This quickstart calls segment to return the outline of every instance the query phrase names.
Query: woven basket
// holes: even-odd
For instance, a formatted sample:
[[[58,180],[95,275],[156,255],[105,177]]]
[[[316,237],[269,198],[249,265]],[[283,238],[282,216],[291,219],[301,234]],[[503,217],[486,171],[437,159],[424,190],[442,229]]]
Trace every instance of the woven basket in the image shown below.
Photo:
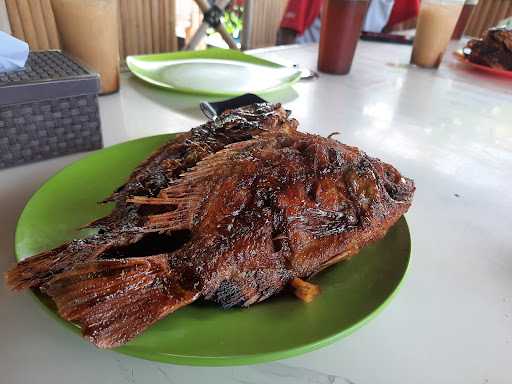
[[[78,152],[101,148],[102,142],[97,95],[99,91],[99,77],[71,58],[59,51],[46,51],[44,52],[31,52],[24,70],[7,73],[0,73],[0,168],[4,168]]]

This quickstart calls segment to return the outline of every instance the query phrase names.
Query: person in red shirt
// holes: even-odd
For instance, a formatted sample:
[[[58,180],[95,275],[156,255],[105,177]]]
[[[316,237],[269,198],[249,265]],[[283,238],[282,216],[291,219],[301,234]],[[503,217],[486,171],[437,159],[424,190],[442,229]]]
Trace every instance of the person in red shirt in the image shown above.
[[[320,29],[320,16],[323,0],[289,0],[281,22],[280,28],[277,35],[277,45],[300,43],[315,42],[319,41]],[[369,8],[363,30],[373,32],[381,32],[385,26],[388,28],[393,25],[415,17],[417,16],[419,9],[419,0],[370,0]]]
[[[303,36],[308,29],[317,21],[318,27],[318,35],[320,25],[319,18],[323,0],[289,0],[283,16],[277,38],[278,45],[295,43],[298,36]]]
[[[410,20],[417,17],[419,13],[420,4],[420,0],[394,0],[394,5],[385,28],[390,31],[394,25]]]

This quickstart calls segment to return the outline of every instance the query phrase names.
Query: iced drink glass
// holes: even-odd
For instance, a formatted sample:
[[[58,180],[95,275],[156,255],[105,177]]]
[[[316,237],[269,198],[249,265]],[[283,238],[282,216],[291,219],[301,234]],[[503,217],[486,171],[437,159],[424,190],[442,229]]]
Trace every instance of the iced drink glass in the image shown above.
[[[411,63],[421,67],[430,68],[437,68],[441,61],[444,53],[448,45],[463,6],[464,0],[423,0],[421,3],[411,58]]]
[[[368,8],[368,0],[325,0],[322,12],[322,20],[318,60],[318,70],[322,72],[337,74],[345,74],[349,73],[354,55],[357,43],[360,37],[362,25]]]

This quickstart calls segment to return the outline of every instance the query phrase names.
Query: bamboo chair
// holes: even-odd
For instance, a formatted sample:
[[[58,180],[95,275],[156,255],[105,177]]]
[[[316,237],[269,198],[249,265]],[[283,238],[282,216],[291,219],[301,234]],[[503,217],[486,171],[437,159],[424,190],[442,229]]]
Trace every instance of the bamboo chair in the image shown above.
[[[177,41],[175,31],[175,0],[111,0],[119,2],[119,51],[121,62],[124,62],[126,56],[130,55],[173,51],[177,50]],[[14,36],[26,41],[33,50],[62,49],[61,38],[55,20],[51,0],[0,0],[5,3],[11,32]]]
[[[155,53],[177,51],[176,24],[176,4],[175,0],[119,0],[120,18],[120,56],[122,63],[128,55]]]
[[[244,28],[242,32],[242,40],[241,44],[243,50],[272,46],[276,45],[276,38],[280,23],[287,4],[287,0],[245,0],[244,21]]]
[[[473,12],[468,22],[465,32],[466,35],[476,37],[480,37],[486,30],[495,25],[501,20],[512,16],[512,0],[480,0]]]
[[[58,33],[54,15],[50,0],[4,0],[6,8],[12,35],[27,42],[32,50],[37,50],[60,49],[61,45],[60,38]]]

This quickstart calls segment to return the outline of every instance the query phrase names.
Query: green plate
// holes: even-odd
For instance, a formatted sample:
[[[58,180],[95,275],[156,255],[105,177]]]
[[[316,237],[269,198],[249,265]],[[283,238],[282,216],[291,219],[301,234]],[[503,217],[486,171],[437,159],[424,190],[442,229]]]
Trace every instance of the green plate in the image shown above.
[[[187,51],[135,56],[127,56],[127,65],[131,72],[138,77],[155,85],[183,92],[213,95],[222,95],[231,96],[252,93],[264,94],[292,84],[300,78],[300,70],[296,68],[286,67],[276,63],[239,52],[234,50],[215,48],[199,51]]]
[[[388,233],[384,239],[363,249],[360,254],[317,275],[313,280],[322,287],[322,293],[313,303],[306,304],[286,293],[246,309],[224,310],[214,305],[192,304],[161,320],[141,335],[116,351],[125,354],[147,359],[178,364],[219,366],[257,363],[289,357],[322,347],[352,332],[378,313],[394,294],[402,281],[408,265],[410,252],[410,237],[406,221],[402,218]],[[174,136],[161,135],[127,142],[98,151],[65,168],[47,181],[32,197],[21,214],[16,230],[15,247],[17,259],[21,260],[40,251],[54,247],[65,241],[85,234],[76,232],[76,228],[108,213],[111,207],[96,204],[125,180],[134,167],[159,145]],[[42,296],[36,295],[37,299],[60,321],[78,333],[78,328],[58,317],[50,303]]]

